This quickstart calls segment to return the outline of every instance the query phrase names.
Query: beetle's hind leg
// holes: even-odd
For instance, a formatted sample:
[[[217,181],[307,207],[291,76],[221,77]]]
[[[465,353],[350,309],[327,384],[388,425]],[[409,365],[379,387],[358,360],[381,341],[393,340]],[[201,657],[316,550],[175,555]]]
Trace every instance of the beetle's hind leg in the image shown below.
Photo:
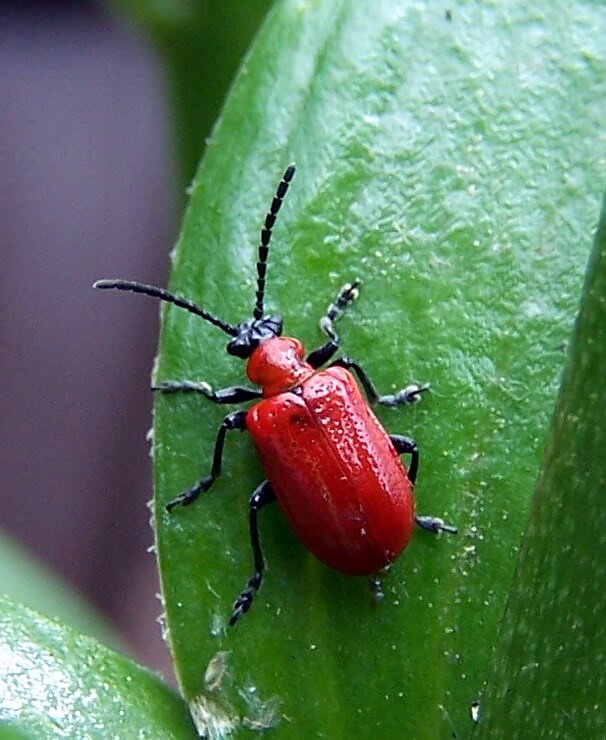
[[[313,351],[307,356],[306,361],[315,368],[319,368],[324,364],[332,357],[339,347],[340,343],[340,339],[333,325],[339,320],[343,313],[357,298],[359,294],[358,288],[362,282],[358,278],[351,283],[347,283],[343,286],[335,299],[328,307],[325,313],[320,320],[319,324],[320,329],[330,338],[325,344]]]
[[[251,543],[253,554],[255,572],[252,577],[248,580],[247,584],[234,603],[233,611],[229,621],[230,626],[234,625],[240,617],[250,609],[254,598],[261,585],[264,571],[266,566],[260,543],[257,518],[258,512],[267,505],[275,501],[275,495],[267,479],[257,487],[251,496],[249,508],[249,522]]]
[[[390,435],[390,439],[398,454],[411,454],[411,462],[407,472],[408,477],[412,484],[415,484],[418,471],[419,459],[419,452],[418,447],[415,441],[407,437],[400,435]],[[421,528],[434,533],[445,532],[449,534],[457,534],[458,530],[457,528],[444,522],[441,518],[437,517],[415,515],[415,523]]]

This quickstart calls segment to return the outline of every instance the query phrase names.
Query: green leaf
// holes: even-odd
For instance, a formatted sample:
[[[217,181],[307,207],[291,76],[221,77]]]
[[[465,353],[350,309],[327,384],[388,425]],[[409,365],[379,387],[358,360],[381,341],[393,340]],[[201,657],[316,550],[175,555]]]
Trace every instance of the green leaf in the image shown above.
[[[8,599],[0,599],[0,732],[11,731],[16,736],[37,738],[68,737],[74,740],[100,738],[189,738],[196,737],[183,702],[153,674],[93,640]]]
[[[606,641],[606,507],[603,502],[606,488],[606,349],[603,338],[606,321],[606,200],[585,284],[584,294],[539,482],[534,497],[517,568],[483,704],[482,738],[511,737],[507,728],[524,726],[528,737],[601,737],[606,726],[604,656]]]
[[[217,428],[226,410],[189,395],[157,398],[154,442],[158,549],[171,645],[182,690],[189,702],[209,697],[204,668],[212,659],[227,667],[218,691],[231,717],[262,725],[280,721],[280,737],[401,737],[446,737],[470,727],[469,707],[482,685],[515,565],[516,554],[558,384],[599,199],[596,184],[606,181],[603,133],[606,70],[603,14],[595,4],[584,2],[465,2],[447,14],[435,5],[404,1],[286,0],[272,11],[234,86],[195,181],[175,257],[171,287],[233,323],[250,316],[254,298],[254,266],[260,225],[285,164],[296,160],[299,170],[275,230],[268,279],[268,307],[284,313],[286,334],[300,337],[311,349],[323,341],[316,322],[344,281],[363,277],[360,299],[340,324],[344,352],[360,361],[383,393],[412,381],[431,381],[434,392],[415,408],[379,412],[389,431],[414,435],[421,448],[421,472],[416,492],[419,512],[443,516],[460,527],[458,538],[436,538],[420,531],[385,580],[386,600],[374,609],[366,581],[334,574],[315,561],[288,530],[278,509],[263,512],[260,528],[269,570],[253,609],[233,630],[226,627],[232,602],[252,572],[247,526],[247,500],[263,475],[245,435],[228,437],[222,476],[211,491],[190,507],[166,514],[163,505],[208,472]],[[156,380],[205,380],[219,388],[243,382],[243,367],[223,352],[227,337],[189,314],[169,306],[164,312]]]
[[[184,185],[189,183],[202,152],[204,143],[218,114],[236,70],[270,5],[270,0],[255,0],[249,3],[238,0],[175,0],[110,0],[110,4],[136,21],[150,37],[162,60],[167,78],[172,110],[180,178]]]

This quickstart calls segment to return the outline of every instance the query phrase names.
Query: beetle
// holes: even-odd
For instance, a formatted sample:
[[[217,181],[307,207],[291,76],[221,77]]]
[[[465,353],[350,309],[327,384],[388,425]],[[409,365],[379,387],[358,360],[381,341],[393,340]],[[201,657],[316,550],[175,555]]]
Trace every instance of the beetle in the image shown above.
[[[283,174],[262,227],[258,252],[256,294],[252,318],[234,325],[226,322],[191,301],[154,286],[118,279],[96,281],[94,288],[137,292],[180,307],[214,325],[231,337],[226,352],[247,361],[246,372],[250,381],[260,388],[237,386],[215,390],[206,382],[170,379],[151,388],[164,394],[196,393],[219,405],[255,401],[249,408],[227,414],[218,429],[210,473],[165,505],[168,512],[191,504],[200,494],[209,490],[220,474],[227,431],[246,430],[250,435],[267,478],[251,493],[248,523],[255,571],[236,600],[228,623],[233,626],[250,608],[261,585],[266,565],[259,538],[258,513],[276,499],[295,533],[310,552],[331,569],[350,575],[376,576],[402,553],[410,540],[415,523],[425,530],[455,534],[457,530],[438,517],[415,515],[413,493],[419,465],[419,449],[413,438],[387,433],[371,409],[375,404],[391,407],[415,403],[429,387],[412,384],[391,395],[380,395],[361,365],[345,355],[329,363],[341,345],[334,324],[357,297],[360,280],[344,285],[319,322],[327,340],[308,355],[299,339],[282,336],[283,321],[280,315],[266,315],[264,303],[269,247],[276,218],[295,173],[292,163]],[[411,455],[408,470],[400,461],[401,454]],[[366,394],[365,401],[353,373]]]

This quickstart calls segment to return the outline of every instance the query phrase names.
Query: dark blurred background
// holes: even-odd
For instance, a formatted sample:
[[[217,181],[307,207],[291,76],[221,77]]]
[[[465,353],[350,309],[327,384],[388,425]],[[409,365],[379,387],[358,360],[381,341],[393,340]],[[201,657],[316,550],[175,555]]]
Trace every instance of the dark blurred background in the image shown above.
[[[0,591],[7,591],[27,603],[101,635],[107,634],[96,618],[76,619],[78,610],[46,573],[57,574],[105,617],[118,635],[113,640],[142,663],[171,677],[170,661],[155,620],[160,611],[155,560],[147,551],[153,541],[146,504],[151,497],[151,467],[145,435],[151,424],[150,374],[156,346],[158,307],[146,301],[119,300],[91,289],[93,281],[102,277],[124,277],[164,285],[168,279],[170,251],[175,242],[186,190],[235,73],[272,0],[185,0],[159,4],[157,0],[37,1],[5,2],[0,4],[0,335],[2,386],[0,473],[3,506],[0,522]],[[13,550],[15,540],[49,570],[27,567],[27,556]]]
[[[170,677],[169,660],[154,619],[160,611],[155,558],[145,551],[153,543],[146,503],[151,498],[151,467],[145,434],[151,425],[149,380],[157,335],[157,311],[144,302],[110,300],[90,288],[99,277],[124,276],[165,284],[169,268],[168,253],[176,237],[179,202],[164,81],[152,50],[127,22],[88,2],[4,2],[0,9],[0,237],[2,393],[1,434],[2,527],[89,600],[116,626],[132,656]]]

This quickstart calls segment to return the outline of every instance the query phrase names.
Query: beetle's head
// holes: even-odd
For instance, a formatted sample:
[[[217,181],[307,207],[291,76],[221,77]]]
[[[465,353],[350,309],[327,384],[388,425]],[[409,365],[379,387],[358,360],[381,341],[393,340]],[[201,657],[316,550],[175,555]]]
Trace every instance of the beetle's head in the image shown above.
[[[283,322],[282,317],[277,315],[273,315],[255,319],[249,320],[239,323],[236,328],[239,333],[227,344],[227,352],[232,355],[245,359],[249,357],[259,344],[265,340],[280,336],[282,334]]]
[[[269,245],[274,224],[291,181],[295,173],[295,166],[291,164],[286,170],[279,184],[261,231],[257,265],[257,287],[253,318],[234,325],[225,322],[188,299],[175,295],[161,288],[132,281],[118,280],[101,280],[96,282],[93,287],[104,289],[115,289],[145,294],[180,307],[202,318],[233,337],[227,345],[227,353],[246,360],[263,341],[281,336],[283,321],[279,315],[264,316],[264,298]]]

